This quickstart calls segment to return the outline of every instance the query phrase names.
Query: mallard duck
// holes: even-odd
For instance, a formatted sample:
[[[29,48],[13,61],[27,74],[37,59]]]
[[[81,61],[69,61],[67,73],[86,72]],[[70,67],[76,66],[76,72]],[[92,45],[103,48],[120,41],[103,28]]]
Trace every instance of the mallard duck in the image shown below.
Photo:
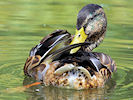
[[[92,52],[92,50],[98,46],[103,40],[105,35],[107,24],[107,20],[104,12],[102,7],[96,4],[88,4],[79,11],[78,15],[76,28],[76,32],[74,36],[65,30],[57,30],[51,34],[43,38],[40,43],[31,49],[30,54],[26,61],[24,68],[24,74],[33,77],[37,80],[41,81],[43,83],[47,86],[51,85],[59,87],[67,88],[80,89],[85,89],[92,88],[103,87],[106,82],[111,76],[114,71],[116,71],[116,66],[114,60],[113,60],[107,55],[103,53]]]

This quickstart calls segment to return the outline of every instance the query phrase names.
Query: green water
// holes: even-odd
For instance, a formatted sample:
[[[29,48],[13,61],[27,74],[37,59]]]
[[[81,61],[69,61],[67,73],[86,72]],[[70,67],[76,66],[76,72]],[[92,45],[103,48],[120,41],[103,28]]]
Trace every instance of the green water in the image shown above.
[[[71,0],[12,0],[0,0],[0,100],[105,100],[133,100],[133,39],[133,0]],[[99,52],[103,52],[109,55],[116,61],[117,67],[117,72],[104,88],[99,89],[81,90],[83,91],[68,90],[42,86],[40,85],[29,88],[23,91],[22,88],[18,88],[26,84],[33,83],[34,79],[25,79],[23,72],[23,68],[25,61],[28,56],[29,50],[41,40],[45,36],[53,31],[57,29],[66,29],[70,32],[74,34],[75,30],[76,17],[79,10],[84,6],[90,3],[97,3],[103,7],[107,16],[108,22],[108,27],[106,36],[104,42],[97,48],[93,51]]]

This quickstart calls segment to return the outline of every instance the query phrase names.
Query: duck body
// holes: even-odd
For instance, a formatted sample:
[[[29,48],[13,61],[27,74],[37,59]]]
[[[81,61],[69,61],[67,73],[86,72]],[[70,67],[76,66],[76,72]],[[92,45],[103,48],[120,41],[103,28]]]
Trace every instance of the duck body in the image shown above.
[[[31,49],[30,54],[26,61],[24,68],[24,73],[29,76],[32,77],[48,86],[50,85],[58,87],[67,88],[78,89],[76,90],[85,89],[103,87],[107,80],[111,78],[112,73],[116,71],[116,66],[114,60],[111,59],[111,57],[103,53],[92,52],[92,50],[98,46],[103,39],[105,35],[106,27],[107,23],[105,14],[104,13],[102,8],[98,5],[92,4],[90,4],[82,8],[78,15],[77,24],[76,28],[77,27],[75,36],[71,35],[70,33],[65,30],[57,30],[51,34],[43,38],[40,43]]]
[[[46,85],[44,86],[48,86],[51,85],[57,87],[73,89],[78,89],[76,90],[94,88],[103,87],[106,82],[111,78],[112,73],[116,71],[116,66],[114,60],[110,59],[112,58],[103,53],[91,52],[83,51],[81,48],[78,52],[71,54],[68,52],[69,50],[69,48],[66,52],[66,48],[62,53],[57,54],[61,51],[56,51],[52,53],[51,53],[42,61],[40,61],[42,55],[37,55],[42,53],[38,52],[43,50],[39,49],[37,54],[30,56],[29,57],[26,62],[24,68],[24,74],[34,78],[39,81],[40,81]],[[35,46],[33,50],[33,47],[30,52],[31,53],[36,51],[37,46]],[[47,63],[48,59],[52,59],[53,60]],[[56,57],[51,57],[51,55],[56,55]],[[64,45],[64,47],[63,50],[65,47]]]
[[[50,67],[50,68],[47,72],[45,77],[43,79],[43,83],[44,81],[45,85],[51,85],[59,87],[67,88],[71,88],[79,90],[81,89],[85,89],[94,88],[103,87],[108,80],[109,79],[111,78],[112,73],[116,71],[116,69],[115,62],[108,56],[106,54],[93,52],[84,52],[80,51],[75,54],[70,55],[66,56],[62,55],[61,58],[58,59],[54,61],[49,65],[54,67]],[[94,60],[94,64],[97,64],[98,66],[99,71],[94,67],[93,62]]]

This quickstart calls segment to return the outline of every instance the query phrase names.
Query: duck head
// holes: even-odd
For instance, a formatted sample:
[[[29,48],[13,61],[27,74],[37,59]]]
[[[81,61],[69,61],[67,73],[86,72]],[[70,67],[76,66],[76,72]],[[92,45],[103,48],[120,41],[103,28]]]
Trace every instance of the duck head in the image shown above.
[[[97,47],[101,42],[104,38],[106,30],[107,25],[107,21],[106,16],[104,12],[102,7],[98,5],[94,4],[88,4],[79,11],[77,18],[76,32],[74,37],[71,43],[70,42],[71,46],[73,44],[86,42],[90,42],[92,44],[90,45],[89,45],[85,47],[84,46],[85,51],[90,51]],[[78,51],[80,48],[79,46],[78,48],[73,49],[69,52],[71,53],[74,53]]]

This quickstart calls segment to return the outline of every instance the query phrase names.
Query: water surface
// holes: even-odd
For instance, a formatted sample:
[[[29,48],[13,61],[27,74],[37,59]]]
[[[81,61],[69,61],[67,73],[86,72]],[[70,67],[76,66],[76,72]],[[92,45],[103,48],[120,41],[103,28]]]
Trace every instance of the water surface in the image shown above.
[[[0,63],[0,100],[60,100],[101,100],[105,99],[114,100],[133,100],[133,39],[133,6],[133,1],[131,0],[72,0],[74,1],[68,0],[10,0],[1,0],[0,3],[0,58],[1,56]],[[43,37],[57,29],[67,29],[70,33],[74,34],[76,25],[76,19],[78,11],[84,6],[90,3],[97,3],[103,7],[107,16],[108,22],[108,27],[106,36],[103,43],[93,51],[102,52],[107,54],[113,58],[116,62],[117,66],[117,72],[112,78],[104,88],[96,89],[85,90],[79,91],[62,89],[51,87],[46,87],[42,85],[35,86],[24,90],[21,87],[26,84],[32,83],[36,80],[30,79],[31,78],[26,79],[23,72],[23,68],[25,61],[28,56],[29,50],[40,41]]]

